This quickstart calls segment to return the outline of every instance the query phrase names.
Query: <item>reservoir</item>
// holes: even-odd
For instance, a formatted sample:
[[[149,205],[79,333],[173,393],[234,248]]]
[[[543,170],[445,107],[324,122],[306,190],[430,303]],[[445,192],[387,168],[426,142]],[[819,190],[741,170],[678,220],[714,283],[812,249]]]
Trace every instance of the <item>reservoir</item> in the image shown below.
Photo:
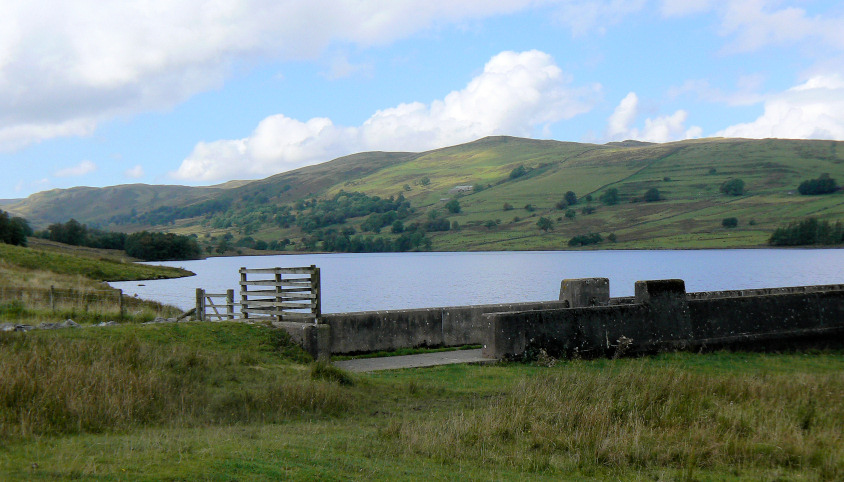
[[[677,278],[685,280],[686,292],[779,287],[824,284],[844,284],[844,249],[733,249],[729,250],[644,250],[472,252],[352,253],[228,257],[217,257],[204,260],[151,263],[186,268],[198,275],[181,279],[118,282],[109,283],[129,295],[157,301],[187,310],[195,305],[195,288],[204,288],[210,293],[222,293],[229,289],[238,290],[239,268],[293,267],[315,265],[321,269],[323,313],[554,300],[558,298],[561,280],[568,278],[604,277],[610,280],[611,296],[633,296],[634,281]]]

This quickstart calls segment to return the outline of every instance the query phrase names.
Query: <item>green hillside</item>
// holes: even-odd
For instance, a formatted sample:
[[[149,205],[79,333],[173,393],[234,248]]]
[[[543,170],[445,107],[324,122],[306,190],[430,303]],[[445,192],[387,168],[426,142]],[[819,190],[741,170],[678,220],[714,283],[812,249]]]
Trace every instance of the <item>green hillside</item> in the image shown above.
[[[398,242],[410,233],[392,232],[394,219],[416,236],[410,249],[478,250],[567,249],[571,237],[598,232],[604,240],[599,248],[702,248],[763,246],[776,227],[811,216],[832,221],[844,220],[844,192],[806,197],[797,193],[799,182],[826,174],[844,183],[844,142],[804,140],[701,139],[661,144],[628,141],[601,145],[493,136],[462,145],[420,153],[362,153],[291,171],[229,189],[195,188],[172,195],[169,205],[164,194],[140,196],[137,206],[127,197],[123,210],[136,212],[110,228],[119,230],[156,229],[197,235],[205,247],[247,251],[257,243],[259,249],[285,238],[293,243],[286,250],[338,249],[369,250],[361,241],[381,239],[379,247]],[[102,221],[93,208],[77,210],[67,202],[61,212],[40,193],[15,206],[17,214],[39,213],[35,220],[75,218],[83,222]],[[727,180],[743,180],[745,193],[736,197],[718,190]],[[97,205],[107,198],[106,189],[89,192],[87,206]],[[610,206],[598,200],[606,191],[617,189],[618,203]],[[569,206],[561,204],[567,190],[575,193],[579,202]],[[373,201],[373,197],[398,199],[392,208]],[[645,202],[645,192],[656,189],[661,201]],[[735,216],[738,227],[723,227],[722,220]],[[457,198],[460,212],[450,212],[446,204]],[[54,198],[67,198],[72,190],[50,192]],[[550,221],[542,231],[536,224],[542,217]],[[343,193],[366,193],[364,200]],[[458,193],[452,190],[457,186],[473,186]],[[409,202],[409,208],[399,210],[399,204]],[[617,242],[605,241],[612,232]],[[372,231],[380,219],[380,233]]]

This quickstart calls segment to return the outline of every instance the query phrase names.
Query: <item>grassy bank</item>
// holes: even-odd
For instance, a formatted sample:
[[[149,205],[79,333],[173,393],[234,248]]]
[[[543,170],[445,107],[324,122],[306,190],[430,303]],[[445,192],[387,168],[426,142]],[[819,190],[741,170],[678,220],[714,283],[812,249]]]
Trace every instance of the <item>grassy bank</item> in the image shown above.
[[[550,367],[536,365],[450,366],[359,375],[340,374],[306,362],[307,357],[281,333],[259,325],[189,323],[174,325],[141,325],[56,332],[0,333],[0,476],[5,479],[88,478],[265,480],[283,478],[432,479],[543,479],[836,480],[844,476],[844,352],[769,355],[736,353],[668,354],[652,358],[563,362]]]
[[[106,250],[78,249],[57,243],[42,243],[30,248],[0,244],[0,323],[9,322],[24,324],[61,321],[69,318],[80,323],[92,323],[113,320],[135,322],[149,321],[158,316],[172,317],[182,313],[178,309],[153,302],[127,297],[123,299],[124,310],[121,314],[118,291],[107,285],[104,281],[170,278],[193,275],[188,271],[176,268],[137,264],[116,253]]]

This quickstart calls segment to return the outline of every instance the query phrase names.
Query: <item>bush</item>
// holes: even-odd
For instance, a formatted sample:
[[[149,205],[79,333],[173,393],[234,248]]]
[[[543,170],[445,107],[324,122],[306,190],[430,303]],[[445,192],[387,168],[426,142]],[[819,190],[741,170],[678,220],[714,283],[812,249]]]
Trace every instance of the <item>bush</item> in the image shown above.
[[[738,196],[743,195],[745,191],[744,186],[744,181],[740,179],[731,179],[733,180],[726,181],[720,186],[719,191],[725,194],[729,195]]]
[[[570,206],[577,204],[577,198],[576,194],[572,191],[567,191],[564,196],[564,199],[566,203]]]
[[[578,235],[573,237],[569,240],[568,245],[572,247],[592,245],[601,243],[603,239],[600,234],[596,233],[591,233],[584,235]]]
[[[618,204],[619,200],[618,190],[615,188],[611,188],[606,191],[599,197],[599,201],[606,205],[613,205]]]
[[[511,171],[509,175],[509,179],[515,179],[523,176],[528,172],[524,165],[520,165]]]
[[[828,176],[830,174],[822,174],[819,178],[810,180],[803,181],[798,188],[798,192],[802,195],[818,195],[827,194],[835,192],[838,188],[836,181]]]
[[[460,213],[461,209],[460,203],[457,199],[453,199],[451,200],[445,204],[446,209],[451,213],[454,214]]]
[[[660,201],[662,198],[660,193],[657,188],[650,188],[644,194],[643,198],[645,202],[651,202]]]
[[[576,213],[574,209],[568,209],[565,213],[565,217],[568,219],[573,219],[576,217]]]
[[[729,218],[724,218],[722,221],[722,226],[726,228],[733,228],[737,227],[738,223],[738,219],[734,217],[727,217]]]
[[[539,228],[545,232],[553,228],[553,222],[548,218],[544,217],[540,217],[536,224]]]

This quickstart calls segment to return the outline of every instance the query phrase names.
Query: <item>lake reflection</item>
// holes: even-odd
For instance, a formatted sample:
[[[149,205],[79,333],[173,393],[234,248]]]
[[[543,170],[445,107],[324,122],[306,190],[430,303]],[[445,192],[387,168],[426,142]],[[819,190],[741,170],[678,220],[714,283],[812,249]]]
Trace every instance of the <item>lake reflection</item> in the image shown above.
[[[825,284],[844,284],[844,249],[755,249],[747,250],[618,251],[557,251],[521,252],[316,254],[214,258],[203,260],[158,263],[170,266],[178,266],[196,272],[197,276],[182,279],[122,282],[110,283],[126,293],[188,309],[195,304],[195,289],[201,287],[210,292],[222,293],[227,289],[238,289],[238,268],[289,267],[315,265],[321,269],[323,313],[476,304],[553,300],[557,299],[561,280],[566,278],[609,277],[612,296],[631,296],[637,280],[683,278],[688,292]]]

